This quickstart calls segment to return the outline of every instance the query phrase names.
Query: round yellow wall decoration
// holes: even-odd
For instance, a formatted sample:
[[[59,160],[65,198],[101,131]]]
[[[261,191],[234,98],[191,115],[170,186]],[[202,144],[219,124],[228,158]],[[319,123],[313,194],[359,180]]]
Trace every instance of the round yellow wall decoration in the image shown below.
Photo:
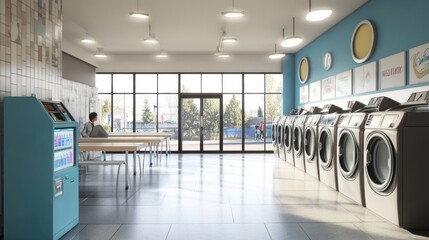
[[[354,61],[358,63],[362,63],[369,59],[371,56],[375,47],[376,38],[375,34],[375,28],[372,23],[368,20],[362,20],[357,26],[354,31],[353,36],[351,42],[351,53]]]
[[[308,59],[305,57],[303,58],[302,58],[299,64],[298,74],[300,82],[303,84],[304,83],[308,80],[309,75],[310,71],[310,67]]]

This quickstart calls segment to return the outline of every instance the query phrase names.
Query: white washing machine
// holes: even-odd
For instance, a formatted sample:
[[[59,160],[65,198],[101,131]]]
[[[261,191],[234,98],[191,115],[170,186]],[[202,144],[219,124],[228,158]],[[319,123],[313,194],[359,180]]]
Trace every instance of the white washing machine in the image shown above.
[[[284,143],[283,137],[284,137],[283,133],[284,129],[284,123],[287,116],[282,116],[278,122],[277,130],[276,137],[277,135],[277,140],[279,144],[279,155],[282,160],[285,160]]]
[[[319,122],[318,127],[318,139],[319,175],[320,181],[324,183],[333,189],[338,190],[337,183],[336,155],[337,125],[340,114],[334,113],[322,115]],[[338,112],[342,110],[339,107],[332,105],[324,107],[335,108],[339,111],[334,112]],[[324,110],[321,111],[323,114]]]
[[[338,124],[337,137],[338,141],[337,148],[337,169],[338,191],[358,203],[365,207],[363,168],[363,137],[365,124],[368,112],[374,112],[383,111],[387,109],[398,105],[399,103],[386,97],[376,97],[371,99],[368,105],[364,107],[364,105],[360,103],[357,108],[351,110],[352,113],[341,114]],[[349,107],[351,104],[356,105],[356,103],[349,103]]]
[[[279,143],[277,141],[277,135],[276,137],[277,132],[277,128],[278,122],[280,118],[279,116],[276,116],[273,121],[272,123],[271,130],[272,134],[271,134],[274,156],[279,157]]]
[[[429,190],[427,186],[429,182],[429,149],[427,139],[429,135],[429,94],[425,92],[413,94],[406,104],[402,104],[400,110],[373,113],[369,114],[365,125],[364,140],[365,153],[364,158],[364,172],[365,198],[367,208],[395,224],[406,229],[429,229]]]

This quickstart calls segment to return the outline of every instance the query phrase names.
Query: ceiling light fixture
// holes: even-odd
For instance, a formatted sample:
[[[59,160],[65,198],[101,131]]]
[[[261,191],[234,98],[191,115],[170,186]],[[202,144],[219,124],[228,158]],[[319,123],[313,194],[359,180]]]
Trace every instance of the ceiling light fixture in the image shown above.
[[[237,38],[231,37],[232,36],[227,36],[226,32],[223,32],[221,37],[222,39],[222,43],[233,43],[237,42]]]
[[[102,48],[97,48],[97,52],[94,56],[98,58],[105,58],[108,56],[104,53],[104,49]]]
[[[303,41],[302,37],[296,36],[295,33],[295,19],[293,16],[293,34],[292,36],[285,39],[284,36],[284,28],[283,31],[283,39],[284,39],[281,44],[282,47],[294,47],[298,45]]]
[[[222,51],[221,52],[221,48],[219,47],[217,47],[217,49],[214,55],[218,57],[219,58],[229,58],[230,56],[229,54]]]
[[[244,16],[244,11],[240,10],[236,10],[234,4],[234,0],[232,0],[232,10],[225,11],[221,13],[224,16],[230,18],[238,18]]]
[[[142,19],[147,19],[149,18],[149,14],[144,12],[140,11],[139,6],[139,0],[137,0],[137,10],[135,11],[130,12],[129,15],[132,17]]]
[[[311,0],[309,0],[309,11],[306,16],[306,20],[309,21],[321,21],[327,18],[332,14],[332,10],[328,9],[311,10]]]
[[[144,40],[145,43],[150,43],[152,44],[160,42],[156,39],[154,32],[153,34],[151,31],[151,25],[149,22],[149,37],[145,39]]]
[[[283,53],[277,53],[276,44],[275,45],[275,50],[273,54],[269,55],[269,58],[272,59],[280,59],[284,57],[286,55]]]
[[[96,42],[93,38],[89,37],[88,33],[86,33],[85,36],[81,41],[82,43],[89,44],[94,44]]]
[[[165,52],[161,50],[159,54],[156,55],[156,58],[168,58],[168,54]]]

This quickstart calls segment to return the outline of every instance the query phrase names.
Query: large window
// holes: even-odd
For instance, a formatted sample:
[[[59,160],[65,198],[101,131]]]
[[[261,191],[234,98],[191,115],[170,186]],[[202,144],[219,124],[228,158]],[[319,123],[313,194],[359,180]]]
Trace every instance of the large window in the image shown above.
[[[118,74],[101,73],[96,75],[96,83],[99,93],[99,98],[102,109],[99,121],[106,130],[116,132],[171,132],[173,137],[172,142],[172,150],[178,150],[177,144],[178,134],[179,98],[180,94],[222,94],[223,103],[223,151],[257,151],[272,150],[271,137],[271,125],[274,117],[281,114],[281,96],[283,79],[282,74],[252,74],[230,73],[226,74],[218,73],[202,74],[198,73],[192,74],[158,74],[154,73],[148,74],[144,73]]]

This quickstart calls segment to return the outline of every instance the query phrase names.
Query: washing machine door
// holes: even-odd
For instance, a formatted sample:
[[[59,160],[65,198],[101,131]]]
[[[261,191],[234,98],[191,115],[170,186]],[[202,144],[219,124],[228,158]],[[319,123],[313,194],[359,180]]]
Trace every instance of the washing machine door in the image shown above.
[[[277,124],[272,124],[271,129],[272,134],[271,135],[272,144],[273,146],[277,146],[278,142],[275,140],[277,140],[276,136],[277,132],[277,128],[278,128]]]
[[[317,142],[316,136],[314,128],[310,127],[307,127],[304,134],[304,153],[306,158],[308,162],[312,163],[314,161],[315,157],[316,148]]]
[[[321,164],[321,165],[325,170],[329,170],[332,168],[333,164],[332,165],[333,159],[334,145],[334,141],[333,137],[331,133],[328,129],[324,128],[320,131],[319,140],[319,160]]]
[[[387,194],[389,189],[392,185],[396,170],[395,165],[395,156],[393,152],[393,146],[390,140],[387,135],[382,132],[374,132],[368,136],[366,148],[366,176],[371,187],[375,192],[383,194]]]
[[[345,128],[340,134],[338,142],[338,162],[340,167],[340,171],[344,178],[348,180],[352,180],[356,177],[356,173],[358,168],[359,161],[358,148],[358,144],[353,132]]]
[[[277,126],[276,137],[276,142],[281,146],[283,146],[282,138],[283,136],[282,132],[283,130],[283,125],[279,125]]]
[[[296,126],[294,127],[293,138],[293,143],[294,151],[296,156],[299,157],[302,155],[302,128],[298,126]]]
[[[290,152],[292,149],[292,127],[290,125],[286,124],[285,123],[284,128],[283,135],[284,145],[287,151]]]

